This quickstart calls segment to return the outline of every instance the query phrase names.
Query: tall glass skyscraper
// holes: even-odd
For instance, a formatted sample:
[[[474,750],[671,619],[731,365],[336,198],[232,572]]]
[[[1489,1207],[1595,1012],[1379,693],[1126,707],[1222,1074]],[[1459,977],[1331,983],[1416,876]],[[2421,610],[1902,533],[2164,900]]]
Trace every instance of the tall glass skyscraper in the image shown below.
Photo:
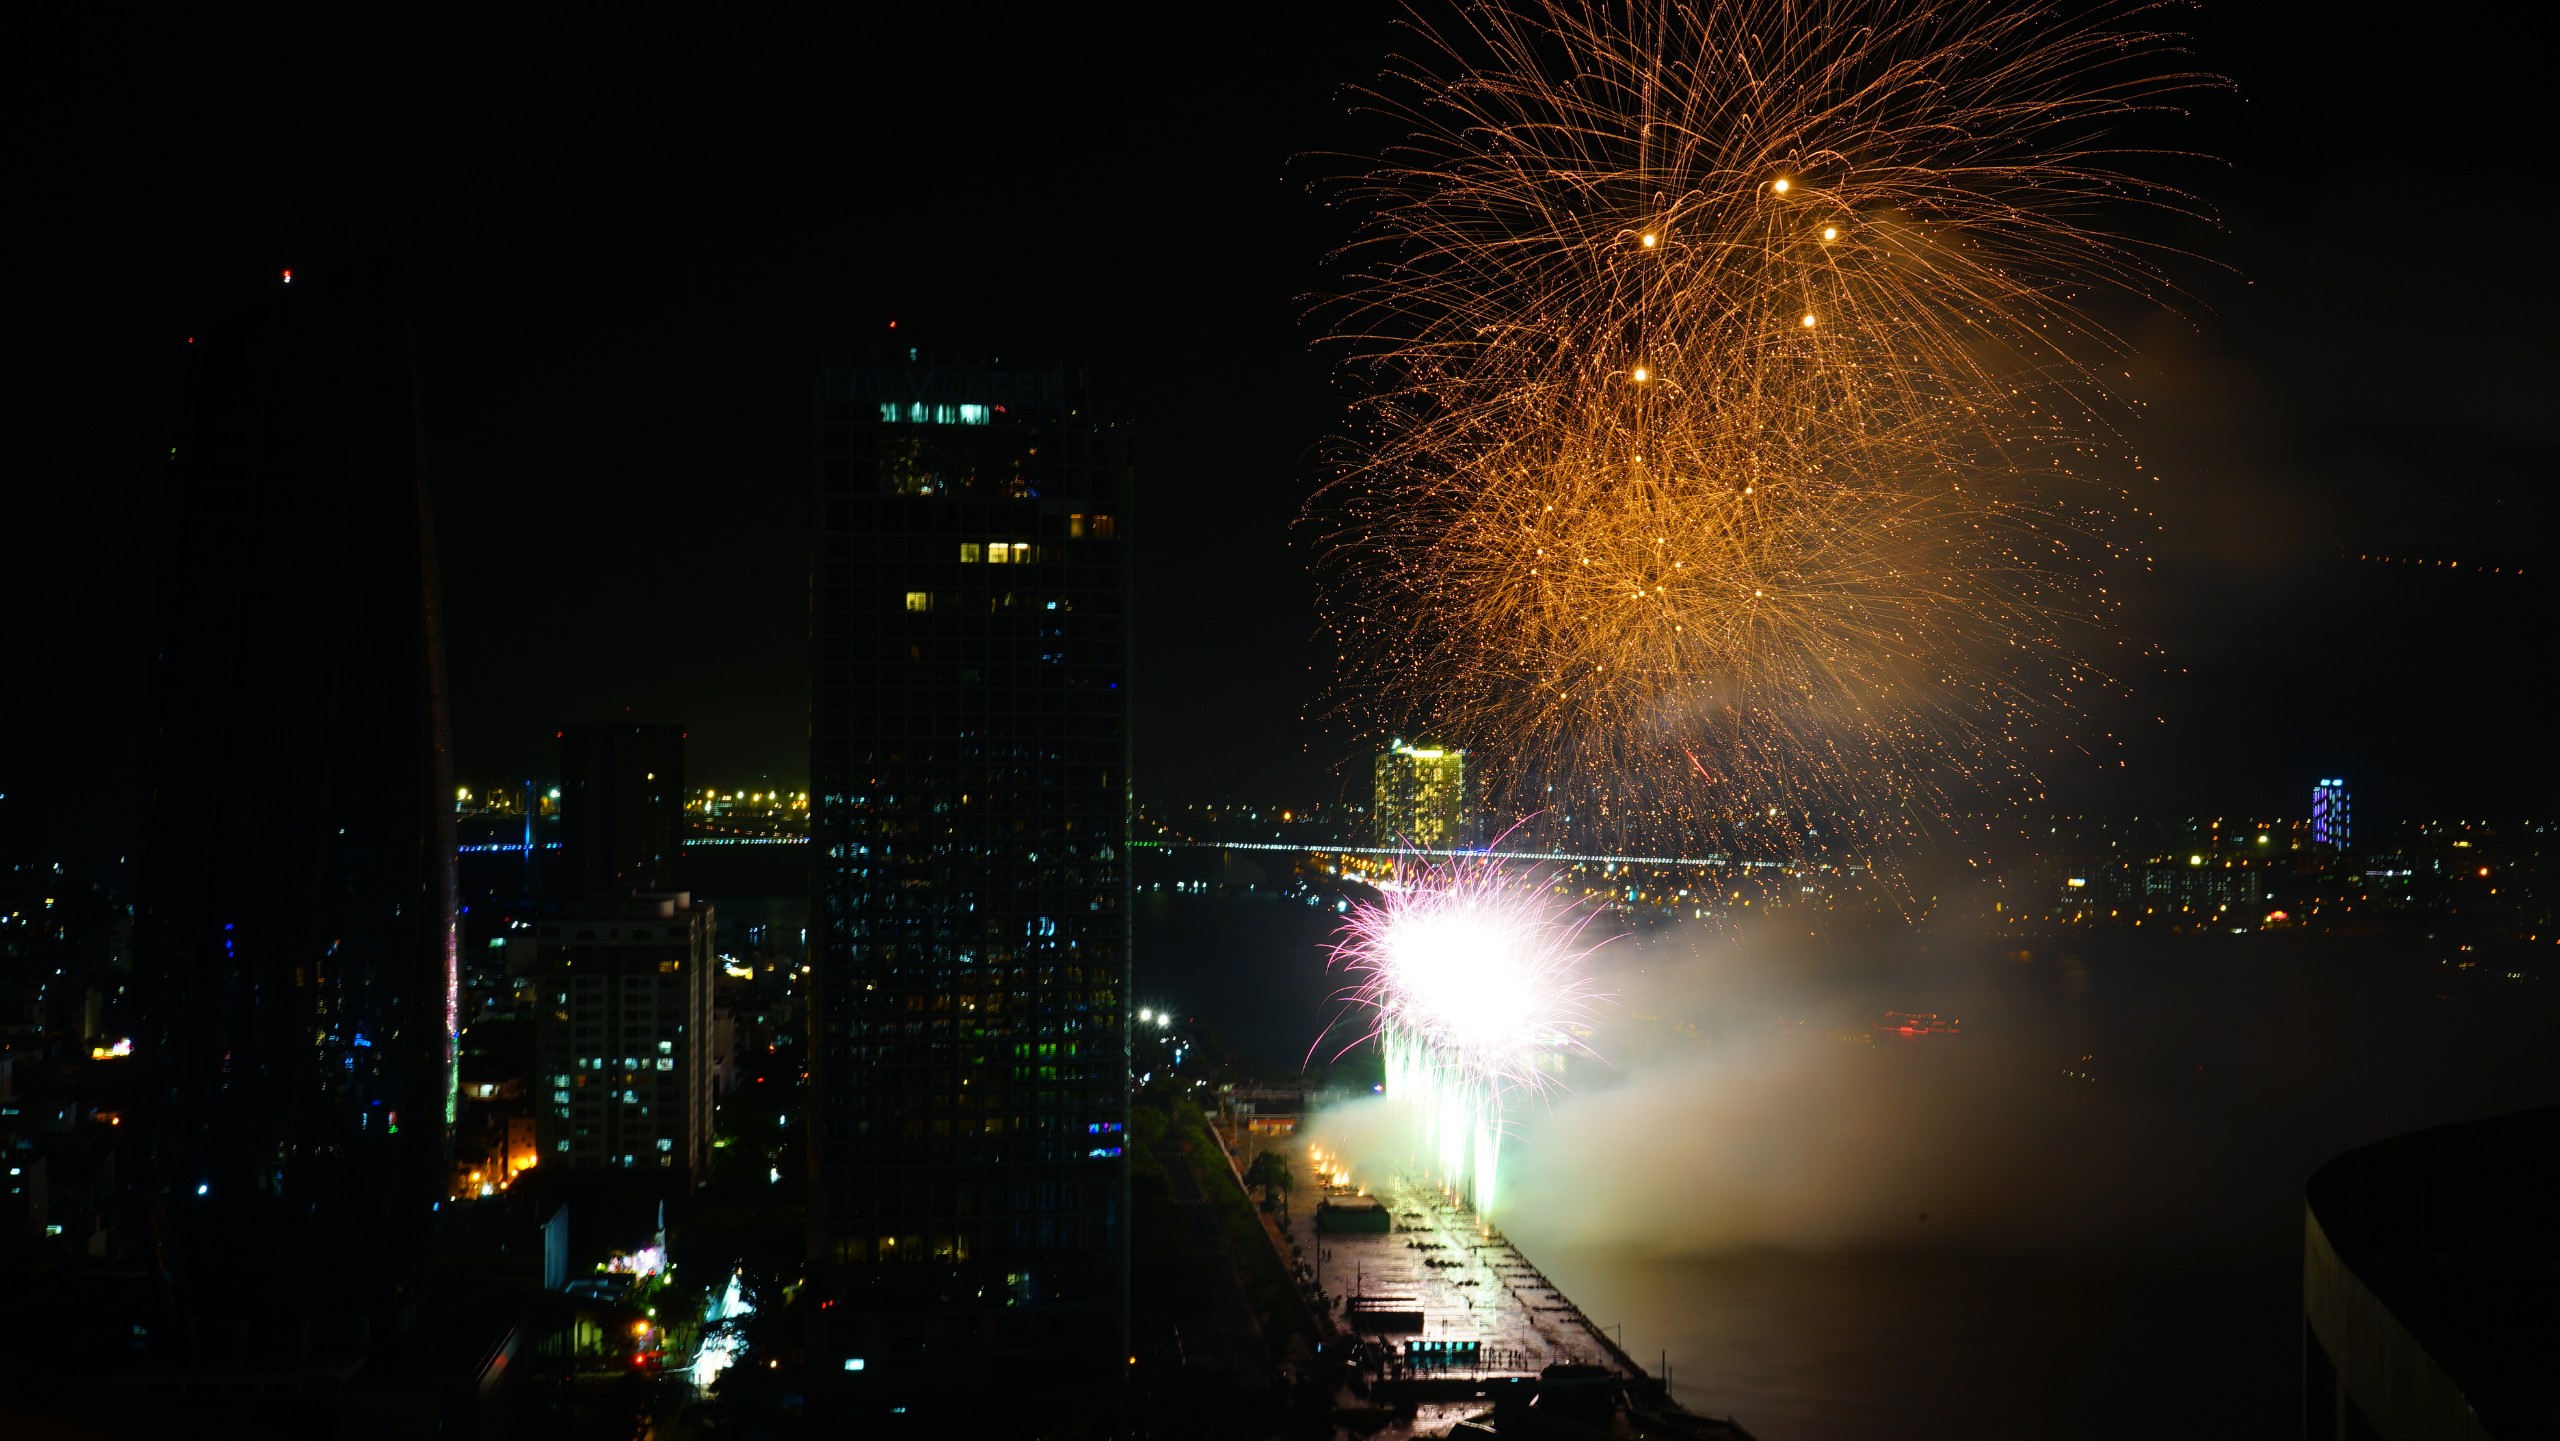
[[[812,1402],[844,1415],[1044,1403],[1115,1388],[1125,1369],[1130,760],[1128,682],[1130,457],[1126,431],[1093,420],[1066,372],[938,363],[900,348],[819,375],[812,639],[812,1258],[820,1291],[810,1343]]]
[[[190,342],[191,383],[173,462],[164,636],[149,820],[141,863],[136,973],[146,989],[158,1242],[178,1306],[220,1335],[282,1335],[269,1321],[331,1346],[414,1298],[430,1263],[435,1211],[449,1182],[457,1013],[453,806],[429,503],[403,309],[387,272],[355,269],[283,279],[260,305]]]

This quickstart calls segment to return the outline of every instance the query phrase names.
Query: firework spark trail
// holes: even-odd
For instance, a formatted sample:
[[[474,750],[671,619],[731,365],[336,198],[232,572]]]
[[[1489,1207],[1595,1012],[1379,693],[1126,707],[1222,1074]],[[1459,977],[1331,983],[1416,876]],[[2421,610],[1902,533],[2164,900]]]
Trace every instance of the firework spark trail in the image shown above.
[[[1498,1201],[1500,1152],[1510,1103],[1555,1085],[1563,1057],[1578,1046],[1594,999],[1585,967],[1592,946],[1583,936],[1594,914],[1559,900],[1540,876],[1509,874],[1490,861],[1462,861],[1443,866],[1405,863],[1377,901],[1352,907],[1331,957],[1351,980],[1348,997],[1367,1029],[1351,1043],[1375,1038],[1385,1060],[1387,1099],[1414,1122],[1416,1139],[1438,1176],[1481,1214],[1491,1216]]]
[[[2092,363],[2121,349],[2083,307],[2096,292],[2166,295],[2159,253],[2103,225],[2130,205],[2185,211],[2182,195],[2132,175],[2109,132],[2218,80],[2165,67],[2176,37],[2139,26],[2147,7],[2102,4],[2069,12],[1992,0],[1755,0],[1694,6],[1491,0],[1438,25],[1416,20],[1420,52],[1371,97],[1412,133],[1350,189],[1368,217],[1334,330],[1367,394],[1354,463],[1316,502],[1324,598],[1357,703],[1388,724],[1450,736],[1490,762],[1489,796],[1524,812],[1559,792],[1625,833],[1669,828],[1729,846],[1795,848],[1802,817],[1866,815],[1869,839],[1891,835],[1951,784],[2032,791],[2018,752],[2025,727],[2107,681],[2081,654],[2111,605],[2100,585],[2126,498],[2102,478],[2121,453]]]

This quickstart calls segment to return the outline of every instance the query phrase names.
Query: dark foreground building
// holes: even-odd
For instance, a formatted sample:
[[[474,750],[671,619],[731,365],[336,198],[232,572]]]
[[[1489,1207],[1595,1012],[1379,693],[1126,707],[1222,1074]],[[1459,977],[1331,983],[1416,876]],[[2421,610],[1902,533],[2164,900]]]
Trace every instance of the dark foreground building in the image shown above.
[[[422,1288],[449,1170],[457,1020],[453,799],[428,502],[407,337],[394,280],[380,270],[294,276],[246,314],[194,337],[167,532],[167,611],[136,945],[149,1022],[138,1048],[152,1080],[146,1177],[170,1312],[152,1345],[169,1368],[282,1377],[321,1370],[365,1336],[401,1325]]]
[[[561,731],[561,862],[565,895],[571,899],[623,898],[636,893],[666,893],[679,889],[684,827],[684,732],[673,724],[601,723],[570,726]]]
[[[820,375],[813,601],[812,813],[813,1121],[811,1402],[839,1415],[978,1416],[994,1408],[1075,1405],[1115,1393],[1125,1366],[1129,774],[1127,503],[1131,476],[1125,432],[1094,422],[1064,372],[937,364],[901,348]]]
[[[2314,1441],[2475,1441],[2560,1435],[2560,1412],[2554,1409],[2554,1376],[2560,1374],[2560,1230],[2553,1226],[2554,1196],[2560,1196],[2560,1106],[2413,1133],[2348,1152],[2313,1174],[2307,1189],[2304,1306],[2304,1436]]]

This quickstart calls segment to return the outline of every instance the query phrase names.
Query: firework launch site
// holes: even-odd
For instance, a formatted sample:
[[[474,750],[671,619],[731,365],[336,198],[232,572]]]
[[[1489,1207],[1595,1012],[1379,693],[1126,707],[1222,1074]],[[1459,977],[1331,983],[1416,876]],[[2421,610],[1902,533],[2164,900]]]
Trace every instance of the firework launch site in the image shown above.
[[[1730,1423],[1690,1417],[1665,1401],[1664,1380],[1636,1363],[1504,1237],[1436,1186],[1399,1173],[1385,1180],[1376,1198],[1389,1228],[1364,1235],[1328,1224],[1331,1206],[1323,1204],[1292,1216],[1288,1237],[1311,1262],[1306,1273],[1351,1349],[1357,1374],[1384,1406],[1415,1412],[1417,1435],[1442,1416],[1457,1421],[1538,1401],[1538,1409],[1629,1413],[1649,1422],[1651,1434],[1725,1438],[1748,1435]]]
[[[1359,1053],[1352,1070],[1380,1078],[1372,1085],[1255,1086],[1217,1077],[1213,1144],[1177,1140],[1177,1156],[1160,1139],[1199,1116],[1213,1079],[1200,1075],[1167,1094],[1166,1128],[1140,1128],[1165,1167],[1169,1195],[1260,1191],[1260,1207],[1231,1237],[1251,1252],[1230,1269],[1244,1304],[1201,1305],[1168,1336],[1173,1354],[1238,1353],[1236,1316],[1253,1310],[1249,1274],[1276,1262],[1287,1304],[1263,1324],[1266,1338],[1298,1332],[1305,1354],[1283,1338],[1274,1370],[1297,1381],[1304,1406],[1325,1390],[1336,1425],[1356,1435],[1747,1437],[1735,1423],[1691,1415],[1671,1400],[1668,1373],[1648,1373],[1504,1236],[1496,1224],[1506,1110],[1549,1089],[1586,1030],[1591,911],[1481,862],[1414,862],[1347,909],[1327,969],[1338,983],[1334,1056]],[[1168,1079],[1194,1048],[1168,1040]],[[1210,1234],[1206,1204],[1192,1207],[1191,1235]]]
[[[1667,1365],[1648,1371],[1509,1240],[1454,1192],[1415,1170],[1382,1168],[1374,1181],[1326,1142],[1328,1109],[1306,1110],[1308,1095],[1279,1088],[1236,1087],[1223,1094],[1213,1130],[1233,1174],[1218,1181],[1263,1192],[1262,1231],[1289,1275],[1316,1340],[1304,1374],[1331,1382],[1334,1421],[1350,1434],[1381,1437],[1648,1437],[1748,1441],[1750,1433],[1733,1421],[1691,1414],[1670,1399]],[[1379,1105],[1336,1095],[1334,1113]]]

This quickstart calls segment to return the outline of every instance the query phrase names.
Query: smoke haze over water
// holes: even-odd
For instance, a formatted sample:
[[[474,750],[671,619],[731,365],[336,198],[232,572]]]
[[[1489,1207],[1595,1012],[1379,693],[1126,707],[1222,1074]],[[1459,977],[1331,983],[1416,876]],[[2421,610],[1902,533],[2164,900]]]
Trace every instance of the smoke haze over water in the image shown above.
[[[2411,1128],[2560,1100],[2550,987],[2451,968],[2452,948],[2414,939],[2347,943],[2316,936],[2098,937],[2057,944],[1882,930],[1838,941],[1671,931],[1614,956],[1624,1009],[1600,1043],[1619,1064],[1532,1118],[1506,1156],[1506,1230],[1638,1357],[1669,1356],[1676,1395],[1697,1410],[1736,1415],[1764,1441],[1862,1441],[1876,1437],[2290,1435],[2299,1406],[2302,1184],[2338,1151]],[[1871,1030],[1889,1008],[1961,1017],[1962,1035],[1907,1038]]]
[[[1795,1249],[2198,1250],[2298,1234],[2301,1181],[2336,1150],[2405,1129],[2559,1098],[2540,988],[2443,970],[2405,948],[2368,953],[2291,937],[2210,937],[2044,943],[1879,931],[1831,942],[1685,927],[1604,951],[1618,1005],[1592,1044],[1611,1064],[1579,1067],[1571,1093],[1527,1112],[1506,1152],[1506,1224],[1530,1243],[1701,1254],[1768,1246]],[[1906,1036],[1882,1029],[1888,1009],[1960,1018],[1962,1034]]]
[[[1667,1353],[1684,1403],[1739,1420],[1764,1441],[1867,1441],[1876,1437],[2290,1435],[2299,1403],[2302,1182],[2339,1150],[2430,1124],[2560,1101],[2560,996],[2487,967],[2459,973],[2450,943],[2299,935],[2075,937],[2067,943],[1999,939],[1957,926],[1887,924],[1814,938],[1779,921],[1741,930],[1700,923],[1621,938],[1601,950],[1602,1022],[1564,1094],[1518,1106],[1503,1156],[1502,1228],[1640,1360]],[[1151,998],[1173,997],[1266,1066],[1295,1067],[1326,1010],[1322,944],[1334,918],[1262,898],[1142,903],[1140,941],[1159,961],[1142,984]],[[1397,1121],[1366,1101],[1319,1116],[1312,1130],[1355,1157],[1393,1154]],[[1888,1009],[1959,1017],[1962,1035],[1903,1038],[1876,1029]]]

